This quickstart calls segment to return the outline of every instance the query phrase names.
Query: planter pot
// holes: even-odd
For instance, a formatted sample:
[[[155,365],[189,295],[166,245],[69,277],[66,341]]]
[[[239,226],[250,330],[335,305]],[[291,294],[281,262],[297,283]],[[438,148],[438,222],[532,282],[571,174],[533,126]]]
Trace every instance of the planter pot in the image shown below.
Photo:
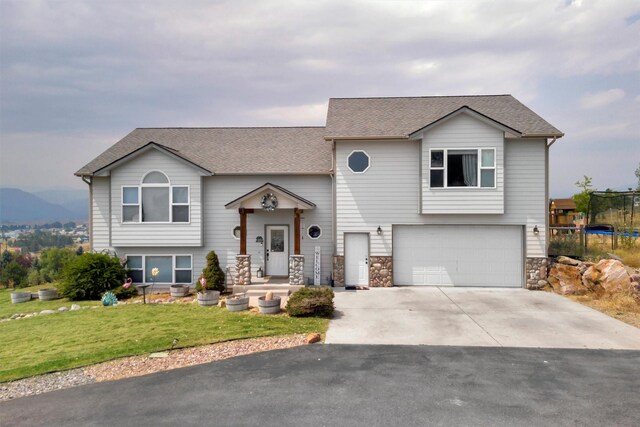
[[[184,297],[188,294],[189,290],[189,286],[183,285],[171,285],[170,287],[170,291],[171,297]]]
[[[237,298],[226,298],[226,304],[227,310],[231,312],[247,310],[249,303],[249,296]]]
[[[281,297],[275,297],[271,300],[265,300],[264,296],[258,297],[258,306],[260,313],[265,314],[276,314],[280,312]]]
[[[18,303],[23,303],[31,300],[31,292],[26,291],[24,292],[12,292],[11,295],[11,302],[15,304]]]
[[[197,301],[200,306],[213,306],[218,304],[220,293],[219,291],[214,291],[210,290],[205,293],[199,292],[197,295]]]
[[[42,301],[48,301],[53,300],[58,298],[58,294],[56,289],[50,288],[46,288],[44,289],[40,289],[38,292],[38,298]]]

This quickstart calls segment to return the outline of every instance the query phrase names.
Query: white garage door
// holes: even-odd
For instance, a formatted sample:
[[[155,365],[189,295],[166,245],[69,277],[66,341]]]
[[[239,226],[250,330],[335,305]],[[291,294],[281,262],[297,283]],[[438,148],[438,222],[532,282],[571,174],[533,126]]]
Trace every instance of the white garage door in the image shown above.
[[[511,287],[521,287],[523,280],[522,227],[518,226],[449,226],[422,225],[418,226],[393,226],[393,266],[394,281],[395,285],[421,285]]]

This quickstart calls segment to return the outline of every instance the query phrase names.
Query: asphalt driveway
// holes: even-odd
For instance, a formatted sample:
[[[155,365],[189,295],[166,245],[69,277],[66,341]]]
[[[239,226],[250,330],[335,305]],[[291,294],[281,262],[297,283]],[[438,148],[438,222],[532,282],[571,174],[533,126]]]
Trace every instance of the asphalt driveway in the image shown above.
[[[394,287],[355,291],[336,291],[336,314],[330,324],[326,337],[326,343],[347,344],[388,344],[517,347],[604,349],[627,349],[640,350],[640,330],[583,305],[551,293],[530,291],[523,289],[504,289],[433,287]]]
[[[427,425],[554,426],[595,425],[635,426],[640,416],[637,395],[640,384],[639,352],[627,351],[409,346],[316,345],[262,353],[124,380],[93,384],[0,403],[0,423],[3,427],[24,426],[241,426],[423,426]]]

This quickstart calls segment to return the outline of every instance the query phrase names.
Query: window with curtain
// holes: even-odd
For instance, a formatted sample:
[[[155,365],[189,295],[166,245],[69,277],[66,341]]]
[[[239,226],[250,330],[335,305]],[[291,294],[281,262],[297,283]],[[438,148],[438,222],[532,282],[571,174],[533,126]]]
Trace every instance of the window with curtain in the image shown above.
[[[451,188],[462,187],[491,188],[495,187],[495,149],[469,149],[463,150],[441,149],[434,149],[430,151],[430,188]]]
[[[139,186],[122,186],[122,222],[130,223],[149,222],[162,222],[185,223],[190,221],[190,196],[189,186],[179,185],[171,185],[167,176],[159,171],[151,171],[144,176]]]

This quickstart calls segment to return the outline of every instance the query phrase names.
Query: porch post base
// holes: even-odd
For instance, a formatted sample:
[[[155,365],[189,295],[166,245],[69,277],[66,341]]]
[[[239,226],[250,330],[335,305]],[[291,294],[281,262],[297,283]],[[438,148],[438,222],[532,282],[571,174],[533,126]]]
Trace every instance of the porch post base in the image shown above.
[[[251,285],[251,255],[237,255],[236,260],[235,273],[233,277],[233,286],[242,285]]]
[[[304,255],[290,255],[289,260],[289,284],[296,286],[304,286]]]
[[[345,287],[344,276],[344,256],[337,255],[333,257],[333,279],[335,287]]]

